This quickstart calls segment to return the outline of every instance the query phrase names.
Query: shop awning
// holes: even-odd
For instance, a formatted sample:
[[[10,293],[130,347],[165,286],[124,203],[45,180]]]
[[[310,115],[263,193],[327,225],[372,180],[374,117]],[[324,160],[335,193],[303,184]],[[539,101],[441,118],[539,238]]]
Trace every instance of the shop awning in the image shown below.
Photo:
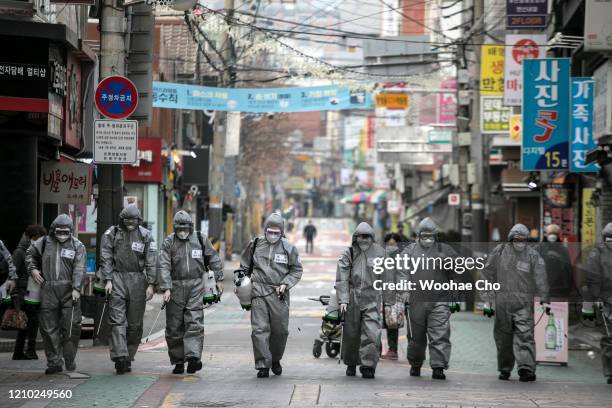
[[[356,192],[358,193],[354,193],[344,196],[341,200],[341,202],[347,204],[357,204],[364,203],[368,202],[368,198],[371,194],[368,192]]]
[[[429,193],[412,202],[411,205],[407,208],[406,215],[403,222],[409,221],[414,218],[420,217],[420,214],[430,205],[434,205],[442,198],[447,196],[450,191],[450,187],[446,187]]]
[[[380,202],[385,200],[387,196],[387,191],[385,190],[376,190],[367,198],[367,202],[372,204],[376,204]]]

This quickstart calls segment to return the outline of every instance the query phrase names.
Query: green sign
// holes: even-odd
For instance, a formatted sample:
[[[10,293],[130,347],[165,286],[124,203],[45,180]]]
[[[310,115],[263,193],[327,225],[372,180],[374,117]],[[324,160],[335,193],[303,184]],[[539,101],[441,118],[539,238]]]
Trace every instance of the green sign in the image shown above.
[[[448,144],[452,143],[453,130],[430,130],[428,133],[428,142],[438,144]]]

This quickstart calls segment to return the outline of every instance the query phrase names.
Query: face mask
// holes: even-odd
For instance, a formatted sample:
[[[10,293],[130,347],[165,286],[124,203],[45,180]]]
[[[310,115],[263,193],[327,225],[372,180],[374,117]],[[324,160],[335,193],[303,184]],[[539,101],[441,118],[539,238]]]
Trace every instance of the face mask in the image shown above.
[[[138,220],[128,219],[127,219],[123,221],[123,223],[128,231],[132,231],[136,229],[138,225]]]
[[[267,231],[265,235],[266,237],[266,239],[269,243],[274,244],[279,241],[279,240],[281,236],[280,232],[275,232]]]
[[[432,238],[422,238],[424,239],[420,239],[419,241],[422,246],[426,248],[430,248],[434,244],[435,240]]]
[[[515,242],[514,241],[513,246],[515,250],[520,252],[524,250],[526,246],[526,243],[524,242]]]
[[[556,242],[558,240],[558,236],[555,234],[551,234],[547,235],[547,240],[550,242]]]
[[[34,245],[36,241],[35,239],[31,239],[30,241],[32,246],[33,245]]]
[[[57,233],[56,231],[55,237],[60,243],[64,243],[65,242],[70,238],[70,234],[68,233]]]
[[[357,243],[359,247],[362,251],[366,251],[368,250],[372,243],[372,241],[370,237],[365,238],[359,237],[357,239]]]
[[[605,245],[610,249],[612,249],[612,237],[606,237],[605,240]]]
[[[176,233],[177,237],[181,240],[186,240],[189,236],[189,231],[187,230],[178,230]]]
[[[397,250],[398,250],[398,246],[394,245],[387,245],[386,248],[387,252],[393,252]]]

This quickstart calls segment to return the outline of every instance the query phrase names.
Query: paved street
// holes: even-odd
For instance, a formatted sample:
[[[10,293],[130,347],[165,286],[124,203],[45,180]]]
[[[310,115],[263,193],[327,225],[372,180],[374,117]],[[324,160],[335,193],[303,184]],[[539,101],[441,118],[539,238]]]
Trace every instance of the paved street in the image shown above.
[[[236,266],[235,262],[226,264],[225,295],[222,302],[206,311],[204,369],[196,375],[172,376],[163,334],[163,313],[154,333],[137,355],[132,374],[117,376],[108,357],[108,349],[101,347],[91,348],[91,341],[84,340],[77,357],[78,371],[91,375],[91,379],[70,379],[63,375],[47,376],[42,374],[46,361],[11,361],[9,352],[0,354],[0,393],[3,407],[192,407],[291,406],[368,407],[378,406],[401,407],[610,407],[610,386],[604,384],[598,355],[594,360],[589,359],[584,351],[572,351],[568,367],[538,366],[536,383],[518,383],[515,372],[510,383],[497,380],[491,321],[469,313],[455,314],[452,318],[453,351],[447,382],[432,381],[430,369],[424,369],[422,378],[409,378],[409,367],[405,359],[405,337],[400,346],[400,361],[381,361],[374,380],[344,377],[344,366],[326,356],[316,359],[312,356],[312,345],[319,328],[323,307],[307,298],[328,293],[335,279],[335,262],[341,250],[350,241],[349,222],[345,220],[314,220],[318,230],[314,254],[303,254],[304,273],[302,281],[292,292],[290,338],[283,363],[284,371],[281,377],[257,380],[253,366],[250,336],[249,313],[241,311],[232,290],[231,272]],[[42,389],[72,390],[72,398],[63,400],[33,399],[9,399],[9,390]],[[148,307],[145,328],[145,337],[161,304],[161,297],[157,295]],[[305,243],[301,236],[304,220],[300,220],[290,238],[297,243],[299,250],[303,253]]]

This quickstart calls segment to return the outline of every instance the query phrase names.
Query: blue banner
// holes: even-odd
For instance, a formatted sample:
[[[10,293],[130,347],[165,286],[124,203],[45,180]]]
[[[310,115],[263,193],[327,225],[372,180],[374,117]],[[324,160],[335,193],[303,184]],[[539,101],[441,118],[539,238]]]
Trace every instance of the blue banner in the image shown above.
[[[596,163],[585,164],[587,152],[595,149],[597,144],[593,137],[592,126],[593,128],[593,100],[594,82],[593,78],[572,78],[572,96],[571,119],[570,168],[571,172],[599,172],[600,166]]]
[[[205,110],[234,111],[264,113],[319,111],[350,109],[367,109],[372,107],[372,96],[364,90],[350,90],[349,88],[332,86],[281,88],[221,88],[153,81],[152,106],[159,108]]]
[[[556,59],[523,59],[523,73],[524,77],[523,96],[523,129],[521,167],[523,171],[554,170],[569,170],[570,112],[570,59],[566,58]]]

